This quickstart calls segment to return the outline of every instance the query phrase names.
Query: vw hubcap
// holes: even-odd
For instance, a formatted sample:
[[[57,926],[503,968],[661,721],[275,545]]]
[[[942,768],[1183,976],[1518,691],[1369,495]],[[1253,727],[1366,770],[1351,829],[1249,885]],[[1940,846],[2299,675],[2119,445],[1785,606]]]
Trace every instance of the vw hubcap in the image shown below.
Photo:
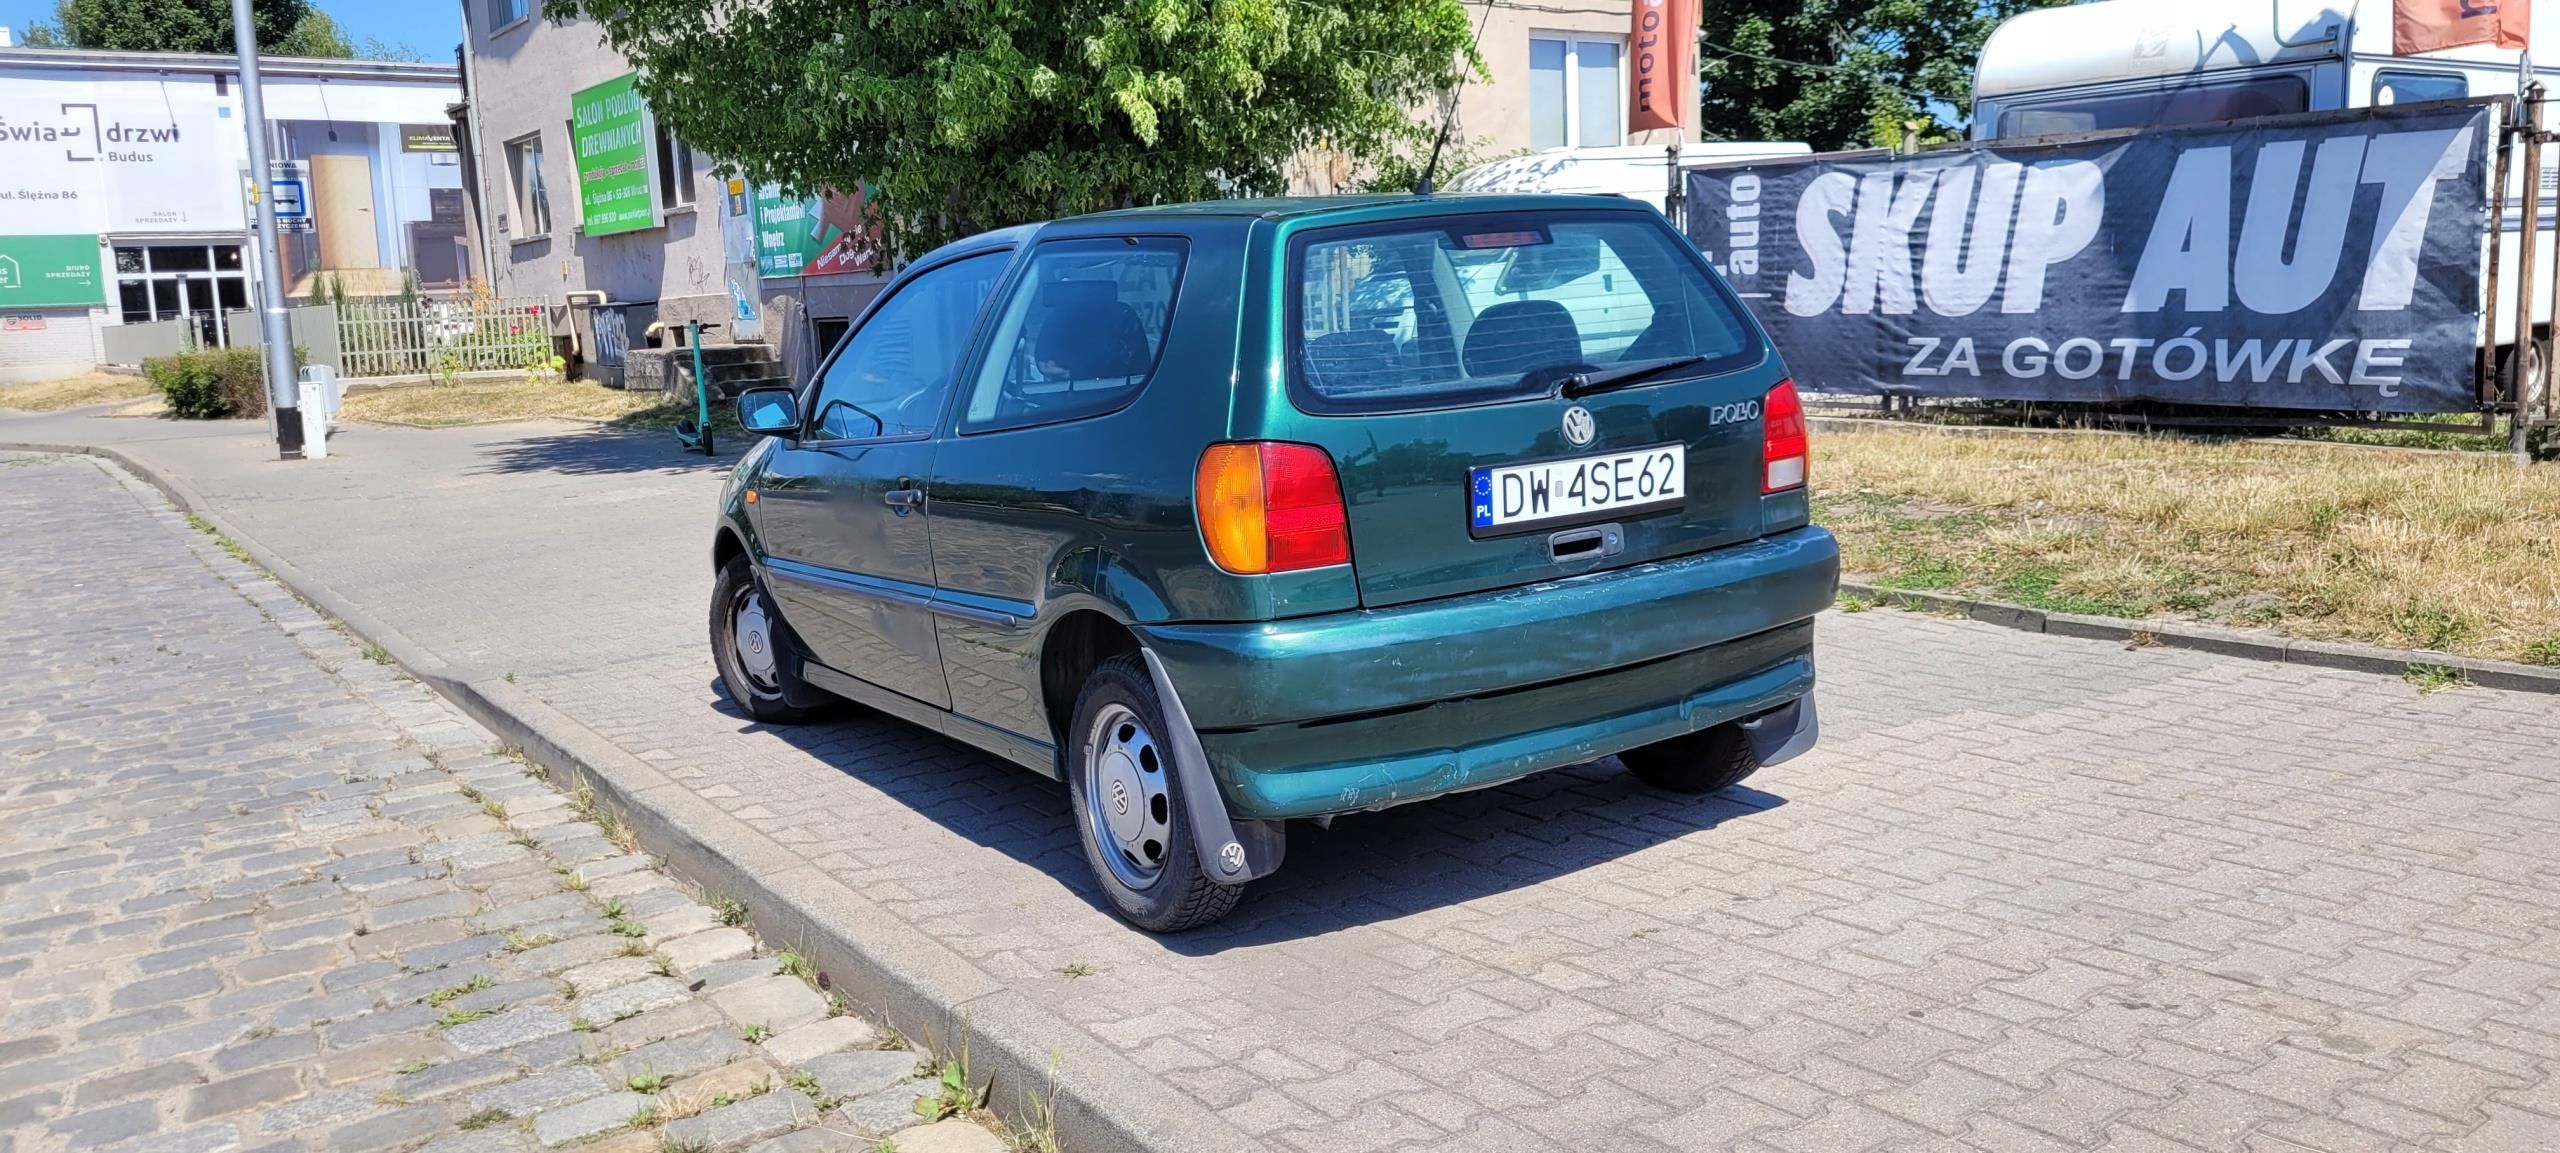
[[[733,614],[733,639],[738,661],[755,688],[768,693],[779,689],[778,663],[770,617],[759,593],[750,589],[741,592]]]
[[[1169,843],[1171,804],[1166,776],[1168,768],[1152,734],[1132,710],[1115,704],[1104,709],[1096,719],[1085,748],[1087,821],[1114,874],[1128,887],[1144,889],[1161,874]]]

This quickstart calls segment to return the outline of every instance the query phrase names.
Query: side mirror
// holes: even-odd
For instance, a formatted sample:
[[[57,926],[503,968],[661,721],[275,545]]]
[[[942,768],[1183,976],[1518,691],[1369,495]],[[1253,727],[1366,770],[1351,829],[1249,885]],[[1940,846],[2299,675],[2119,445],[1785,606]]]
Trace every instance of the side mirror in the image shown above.
[[[736,398],[740,423],[747,431],[768,436],[796,437],[801,425],[796,396],[792,389],[781,387],[765,387],[745,390]]]

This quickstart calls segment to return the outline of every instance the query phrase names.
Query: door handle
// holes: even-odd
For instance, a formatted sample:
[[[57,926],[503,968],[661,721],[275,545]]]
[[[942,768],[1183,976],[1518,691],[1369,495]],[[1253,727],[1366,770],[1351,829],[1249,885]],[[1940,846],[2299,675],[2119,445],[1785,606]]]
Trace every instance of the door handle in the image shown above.
[[[887,505],[903,509],[920,507],[924,500],[924,492],[919,488],[900,488],[886,491],[882,498]]]

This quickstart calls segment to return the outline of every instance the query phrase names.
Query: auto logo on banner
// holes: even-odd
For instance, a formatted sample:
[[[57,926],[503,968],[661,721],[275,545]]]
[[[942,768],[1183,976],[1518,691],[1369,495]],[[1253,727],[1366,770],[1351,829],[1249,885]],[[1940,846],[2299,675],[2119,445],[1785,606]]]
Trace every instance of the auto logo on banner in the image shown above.
[[[2141,401],[2336,411],[2423,413],[2475,410],[2493,102],[2455,101],[2062,139],[1996,141],[1916,155],[1834,154],[1688,169],[1689,235],[1755,310],[1801,385],[1817,391],[2069,402]]]

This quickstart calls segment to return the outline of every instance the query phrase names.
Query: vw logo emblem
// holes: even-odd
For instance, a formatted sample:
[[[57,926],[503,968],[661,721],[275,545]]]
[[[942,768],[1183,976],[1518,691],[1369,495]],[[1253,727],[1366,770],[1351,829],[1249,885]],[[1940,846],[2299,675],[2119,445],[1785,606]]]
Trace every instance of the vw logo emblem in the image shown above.
[[[1566,440],[1575,447],[1586,446],[1594,440],[1596,435],[1596,422],[1592,413],[1584,406],[1574,405],[1566,410],[1562,416],[1561,429]]]
[[[1111,783],[1111,800],[1115,810],[1119,814],[1124,815],[1129,812],[1129,802],[1125,783],[1116,780]]]

